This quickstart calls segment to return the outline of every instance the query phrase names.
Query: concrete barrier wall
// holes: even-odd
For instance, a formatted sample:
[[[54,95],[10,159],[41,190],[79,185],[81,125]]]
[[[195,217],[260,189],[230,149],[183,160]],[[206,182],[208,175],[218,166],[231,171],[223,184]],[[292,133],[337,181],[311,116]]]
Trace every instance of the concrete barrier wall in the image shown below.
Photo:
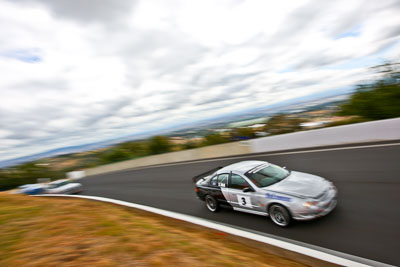
[[[400,140],[400,118],[386,120],[369,122],[357,124],[305,131],[255,139],[243,142],[236,142],[193,149],[150,156],[92,168],[85,170],[85,175],[87,176],[134,168],[139,167],[178,162],[230,156],[264,152],[269,152],[282,150],[323,146],[379,141]]]
[[[237,155],[252,153],[250,146],[247,142],[236,142],[211,146],[209,146],[200,148],[168,153],[156,155],[110,164],[88,169],[85,170],[85,176],[100,174],[115,171],[139,167],[161,164],[203,159],[219,157],[223,157]]]
[[[274,136],[255,139],[250,141],[251,149],[253,153],[266,152],[282,150],[304,148],[335,145],[357,143],[380,141],[400,140],[400,118],[392,119],[340,126],[306,131]]]

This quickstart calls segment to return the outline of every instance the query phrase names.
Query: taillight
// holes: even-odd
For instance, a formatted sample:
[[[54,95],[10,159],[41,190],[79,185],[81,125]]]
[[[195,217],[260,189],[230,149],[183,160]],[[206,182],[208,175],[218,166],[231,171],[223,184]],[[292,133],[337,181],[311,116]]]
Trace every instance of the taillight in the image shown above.
[[[199,192],[199,190],[196,186],[195,191],[195,192]]]

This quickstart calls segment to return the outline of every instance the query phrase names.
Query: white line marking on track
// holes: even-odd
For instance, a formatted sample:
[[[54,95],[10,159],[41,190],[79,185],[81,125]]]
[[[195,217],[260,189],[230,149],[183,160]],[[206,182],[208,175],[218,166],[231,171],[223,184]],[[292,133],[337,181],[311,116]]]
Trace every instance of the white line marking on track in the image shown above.
[[[184,221],[209,228],[245,238],[268,244],[315,258],[328,262],[344,266],[371,266],[365,264],[344,258],[335,255],[309,248],[287,242],[262,235],[242,230],[200,218],[175,212],[160,209],[143,205],[102,197],[79,195],[44,194],[46,195],[35,195],[38,196],[63,197],[80,198],[101,201],[143,210],[172,218]],[[391,266],[377,262],[370,261],[380,265]]]

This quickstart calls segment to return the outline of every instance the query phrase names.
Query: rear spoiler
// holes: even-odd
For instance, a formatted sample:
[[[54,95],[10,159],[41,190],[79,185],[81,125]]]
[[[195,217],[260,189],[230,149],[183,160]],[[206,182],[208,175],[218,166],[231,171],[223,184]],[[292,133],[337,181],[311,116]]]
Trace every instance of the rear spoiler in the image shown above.
[[[213,173],[222,168],[224,167],[218,167],[216,168],[215,168],[206,172],[200,174],[192,178],[192,181],[195,183],[199,180]]]

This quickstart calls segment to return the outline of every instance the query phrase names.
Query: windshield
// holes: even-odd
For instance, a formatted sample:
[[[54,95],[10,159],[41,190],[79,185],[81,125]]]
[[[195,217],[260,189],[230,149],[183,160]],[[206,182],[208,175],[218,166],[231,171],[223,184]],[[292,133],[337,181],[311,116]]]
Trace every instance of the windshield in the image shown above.
[[[289,176],[290,173],[291,172],[287,170],[278,166],[271,164],[266,167],[256,172],[248,172],[245,174],[256,186],[261,187],[266,187],[276,183],[284,179]]]
[[[50,183],[48,188],[51,189],[57,188],[65,185],[69,183],[65,181],[63,182],[55,183],[51,184]]]

